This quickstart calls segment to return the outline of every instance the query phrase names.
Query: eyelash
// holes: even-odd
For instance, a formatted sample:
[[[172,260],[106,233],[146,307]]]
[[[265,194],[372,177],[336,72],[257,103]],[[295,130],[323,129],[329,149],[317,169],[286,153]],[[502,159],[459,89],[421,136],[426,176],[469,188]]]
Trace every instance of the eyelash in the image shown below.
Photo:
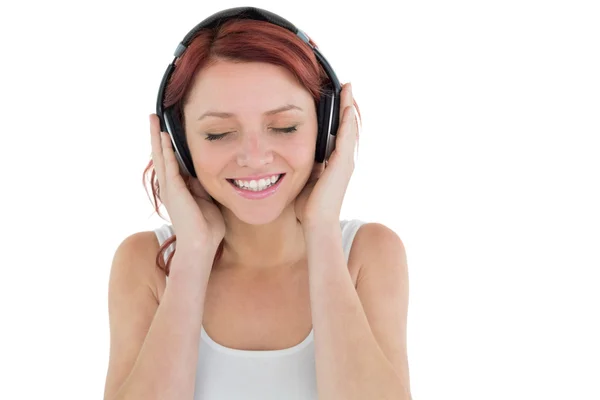
[[[279,133],[287,134],[295,132],[297,130],[297,126],[291,126],[293,127],[281,128],[271,128],[275,131]],[[224,132],[226,133],[218,134],[207,134],[206,140],[212,141],[219,140],[225,137],[229,132]]]

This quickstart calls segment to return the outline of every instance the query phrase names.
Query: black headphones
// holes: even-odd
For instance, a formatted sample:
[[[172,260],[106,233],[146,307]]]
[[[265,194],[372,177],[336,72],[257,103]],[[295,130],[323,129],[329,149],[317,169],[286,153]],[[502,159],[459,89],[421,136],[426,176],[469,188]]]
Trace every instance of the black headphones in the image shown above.
[[[335,73],[325,58],[305,33],[283,18],[271,12],[256,7],[238,7],[224,10],[214,14],[201,22],[189,32],[179,44],[174,53],[175,59],[167,68],[159,88],[157,104],[157,114],[160,121],[161,131],[167,132],[171,138],[182,173],[196,177],[195,171],[182,124],[172,107],[168,108],[163,107],[165,88],[175,67],[175,62],[184,52],[191,41],[199,30],[205,28],[211,28],[233,18],[266,21],[289,30],[303,40],[313,51],[316,57],[331,81],[322,90],[321,98],[317,106],[318,130],[315,157],[315,162],[323,162],[328,159],[335,147],[335,140],[339,122],[341,85]]]

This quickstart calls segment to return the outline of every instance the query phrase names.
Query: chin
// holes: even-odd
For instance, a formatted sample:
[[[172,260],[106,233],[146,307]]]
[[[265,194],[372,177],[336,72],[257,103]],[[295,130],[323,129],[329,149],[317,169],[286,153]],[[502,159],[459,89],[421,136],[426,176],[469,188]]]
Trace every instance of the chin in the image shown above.
[[[271,223],[281,216],[283,209],[282,207],[263,207],[252,206],[248,207],[238,207],[233,209],[229,209],[240,221],[250,225],[263,225]]]

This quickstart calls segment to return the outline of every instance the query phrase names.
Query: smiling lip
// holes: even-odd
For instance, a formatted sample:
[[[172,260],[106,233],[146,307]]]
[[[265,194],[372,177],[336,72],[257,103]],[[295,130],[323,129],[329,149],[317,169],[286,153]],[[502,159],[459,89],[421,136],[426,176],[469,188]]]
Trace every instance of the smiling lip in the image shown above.
[[[242,189],[236,186],[233,181],[228,179],[228,181],[234,190],[241,196],[247,199],[255,200],[262,199],[268,197],[272,195],[277,191],[285,177],[285,174],[282,174],[278,181],[273,185],[264,190],[260,191],[254,191]],[[267,175],[270,177],[271,175]]]

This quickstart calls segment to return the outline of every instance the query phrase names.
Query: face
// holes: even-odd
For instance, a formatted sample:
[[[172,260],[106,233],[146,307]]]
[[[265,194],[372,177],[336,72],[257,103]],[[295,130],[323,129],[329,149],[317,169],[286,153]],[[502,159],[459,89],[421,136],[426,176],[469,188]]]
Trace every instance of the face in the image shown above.
[[[184,123],[189,147],[198,179],[210,195],[222,206],[223,214],[231,213],[240,220],[249,224],[265,224],[273,221],[288,207],[292,206],[295,199],[307,182],[314,164],[317,129],[316,107],[310,94],[287,69],[267,63],[237,63],[220,61],[202,70],[196,77],[183,110],[185,118]]]

